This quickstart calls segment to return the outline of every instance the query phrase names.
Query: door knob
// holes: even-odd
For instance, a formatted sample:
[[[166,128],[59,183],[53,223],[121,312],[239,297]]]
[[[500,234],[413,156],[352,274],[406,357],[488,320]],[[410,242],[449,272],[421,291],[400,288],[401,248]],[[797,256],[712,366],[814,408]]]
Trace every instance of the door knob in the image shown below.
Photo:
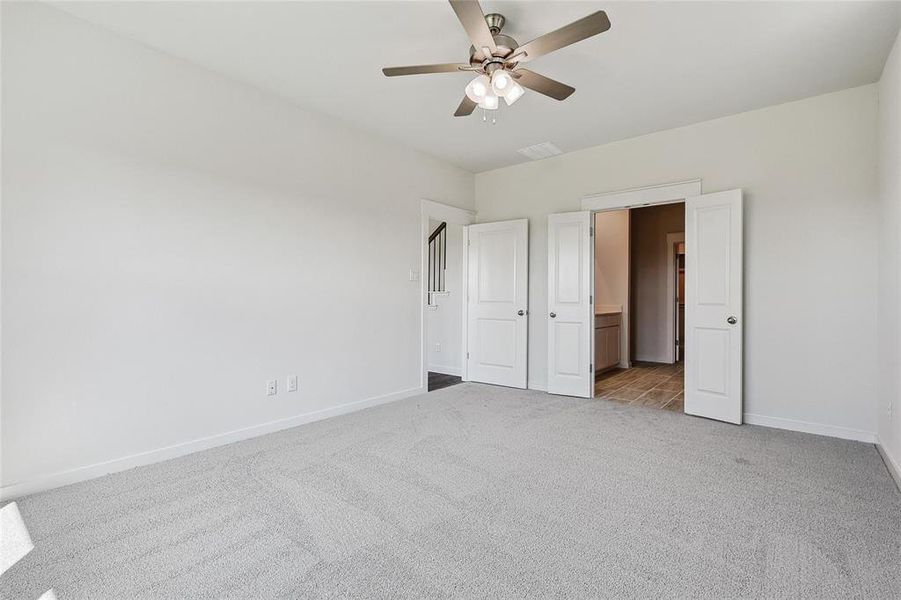
[[[550,318],[554,318],[556,317],[556,313],[554,312],[552,312],[549,314]]]
[[[730,315],[726,320],[728,324],[733,325],[737,324],[737,319],[734,315]]]
[[[522,316],[524,316],[525,313],[524,310],[519,310],[517,313],[517,315]]]

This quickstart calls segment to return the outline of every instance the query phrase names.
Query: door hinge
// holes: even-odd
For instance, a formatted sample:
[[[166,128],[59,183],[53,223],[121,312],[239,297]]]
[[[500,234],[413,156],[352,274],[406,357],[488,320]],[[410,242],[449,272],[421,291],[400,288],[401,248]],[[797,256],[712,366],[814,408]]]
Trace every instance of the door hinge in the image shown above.
[[[470,353],[468,351],[466,354],[467,361],[470,357]]]
[[[590,227],[590,237],[593,237],[595,234],[595,229],[592,225],[592,227]]]
[[[593,370],[593,363],[590,363],[589,366],[589,372],[590,374]]]
[[[593,304],[593,295],[590,295],[590,302],[588,303]]]

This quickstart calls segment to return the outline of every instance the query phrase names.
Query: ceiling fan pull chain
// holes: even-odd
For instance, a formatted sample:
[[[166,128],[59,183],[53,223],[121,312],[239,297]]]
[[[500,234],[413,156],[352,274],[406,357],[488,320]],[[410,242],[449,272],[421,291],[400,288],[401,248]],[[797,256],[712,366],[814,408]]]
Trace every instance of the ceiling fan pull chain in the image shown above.
[[[482,122],[486,123],[490,122],[490,124],[495,125],[497,122],[497,116],[498,110],[490,110],[482,108]],[[489,112],[490,114],[490,121],[489,118]]]

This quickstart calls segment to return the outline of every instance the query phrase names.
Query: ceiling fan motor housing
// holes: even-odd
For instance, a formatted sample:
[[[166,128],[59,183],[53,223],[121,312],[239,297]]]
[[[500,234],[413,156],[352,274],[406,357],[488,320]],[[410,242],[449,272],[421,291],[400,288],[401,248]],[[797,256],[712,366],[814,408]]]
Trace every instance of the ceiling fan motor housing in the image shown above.
[[[494,40],[497,50],[492,55],[485,52],[486,49],[470,47],[470,65],[475,68],[480,69],[489,74],[495,70],[504,67],[503,59],[511,54],[520,45],[512,37],[499,33],[506,21],[502,14],[492,13],[484,17]],[[509,63],[506,68],[512,69],[516,63]]]

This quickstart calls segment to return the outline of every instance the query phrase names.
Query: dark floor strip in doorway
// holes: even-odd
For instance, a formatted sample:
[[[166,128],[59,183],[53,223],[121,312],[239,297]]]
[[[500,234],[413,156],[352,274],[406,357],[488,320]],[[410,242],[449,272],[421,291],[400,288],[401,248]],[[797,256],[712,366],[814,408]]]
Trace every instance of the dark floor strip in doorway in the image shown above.
[[[461,377],[435,372],[428,372],[428,391],[432,391],[452,386],[461,383],[462,381]]]

